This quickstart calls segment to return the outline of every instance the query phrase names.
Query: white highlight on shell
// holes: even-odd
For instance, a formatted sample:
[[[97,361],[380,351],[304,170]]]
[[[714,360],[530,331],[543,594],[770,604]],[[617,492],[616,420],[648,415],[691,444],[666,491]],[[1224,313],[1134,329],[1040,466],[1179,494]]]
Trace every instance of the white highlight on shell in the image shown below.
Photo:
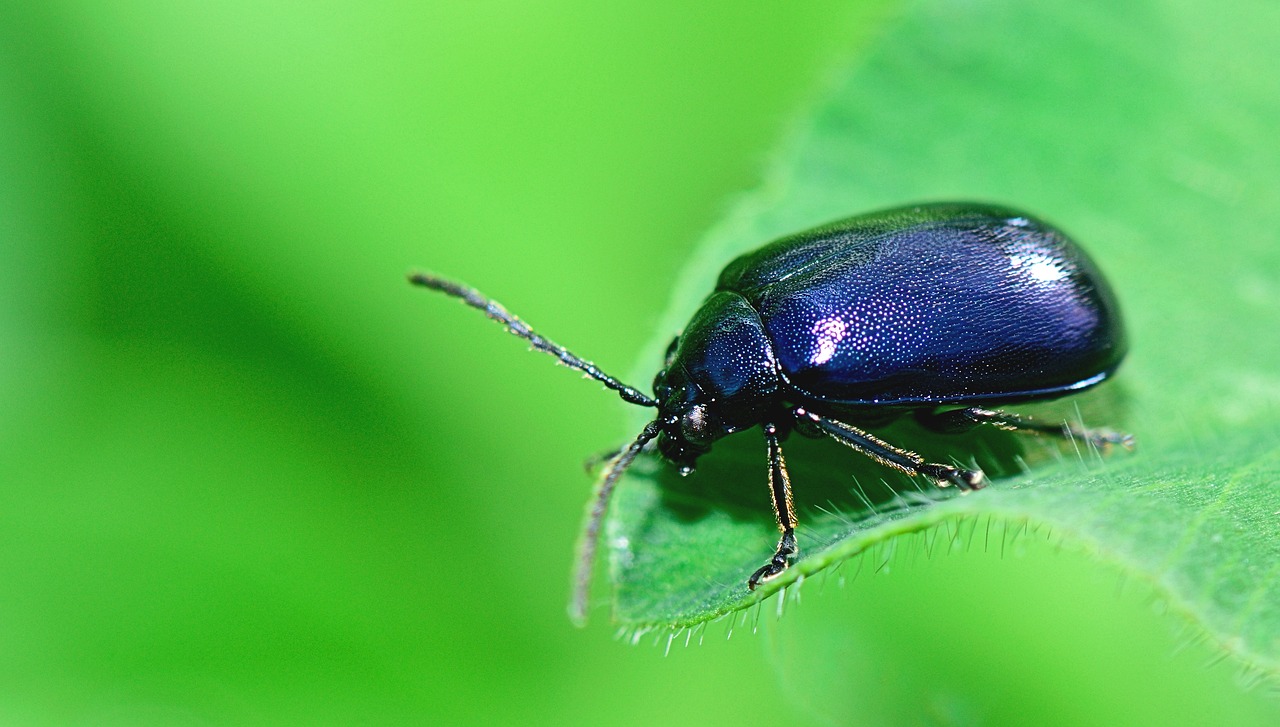
[[[823,365],[833,358],[839,345],[849,334],[849,324],[837,317],[827,317],[814,322],[812,332],[817,338],[817,350],[810,358],[810,363],[814,365]]]
[[[1069,271],[1063,266],[1061,262],[1041,253],[1032,253],[1023,255],[1011,255],[1009,259],[1013,269],[1024,271],[1033,280],[1039,282],[1056,282],[1064,279],[1069,276]]]

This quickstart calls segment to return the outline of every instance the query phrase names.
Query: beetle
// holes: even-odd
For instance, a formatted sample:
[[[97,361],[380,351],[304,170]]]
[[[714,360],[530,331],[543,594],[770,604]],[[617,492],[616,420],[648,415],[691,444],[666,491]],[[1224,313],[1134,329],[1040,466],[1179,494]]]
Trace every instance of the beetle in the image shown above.
[[[909,414],[927,429],[948,434],[983,425],[1085,441],[1101,449],[1134,443],[1130,435],[1063,422],[1045,423],[990,407],[1059,397],[1090,388],[1111,377],[1126,353],[1124,330],[1115,296],[1099,269],[1076,243],[1046,222],[1011,208],[975,203],[931,203],[863,214],[784,237],[731,261],[681,334],[673,339],[648,396],[542,336],[495,301],[464,285],[424,273],[410,275],[410,282],[463,300],[532,345],[618,393],[624,401],[658,411],[632,442],[612,453],[587,521],[575,579],[574,614],[583,616],[600,526],[616,482],[644,449],[652,448],[686,475],[720,438],[760,425],[767,454],[767,480],[780,537],[770,559],[746,579],[749,590],[785,571],[798,554],[795,532],[798,523],[781,444],[790,432],[833,439],[890,468],[968,492],[984,486],[983,471],[930,462],[865,431]]]

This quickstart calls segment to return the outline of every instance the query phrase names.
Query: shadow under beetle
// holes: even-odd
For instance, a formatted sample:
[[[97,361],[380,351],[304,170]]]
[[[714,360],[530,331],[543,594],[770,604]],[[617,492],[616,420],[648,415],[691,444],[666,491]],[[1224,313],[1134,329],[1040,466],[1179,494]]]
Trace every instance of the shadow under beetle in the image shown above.
[[[909,414],[933,432],[959,432],[981,424],[1086,441],[1099,448],[1132,444],[1132,437],[1105,430],[1087,430],[1068,422],[1048,424],[986,407],[1062,396],[1097,385],[1113,373],[1125,353],[1123,328],[1114,295],[1092,260],[1062,232],[1022,212],[989,205],[950,203],[906,207],[857,216],[783,238],[736,259],[722,271],[716,287],[668,349],[650,397],[541,336],[494,301],[465,286],[427,274],[410,275],[411,282],[464,300],[533,345],[617,392],[626,402],[657,409],[657,415],[630,444],[614,453],[597,493],[586,527],[571,610],[583,618],[599,529],[615,484],[643,449],[655,440],[660,455],[688,475],[716,440],[761,424],[767,453],[769,489],[781,536],[771,559],[747,578],[749,589],[783,572],[797,554],[795,508],[781,443],[792,430],[810,437],[829,437],[891,468],[965,490],[982,488],[983,472],[929,461],[863,431]]]

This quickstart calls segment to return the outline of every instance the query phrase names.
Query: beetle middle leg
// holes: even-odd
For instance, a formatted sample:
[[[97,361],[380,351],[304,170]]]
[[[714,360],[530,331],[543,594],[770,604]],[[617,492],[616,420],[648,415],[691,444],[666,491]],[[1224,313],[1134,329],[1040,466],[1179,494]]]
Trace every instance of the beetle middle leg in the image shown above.
[[[769,483],[777,524],[781,534],[775,553],[770,562],[754,572],[748,580],[748,588],[753,591],[759,583],[775,577],[783,572],[790,564],[790,559],[798,553],[795,535],[795,529],[798,523],[795,516],[788,473],[780,445],[778,427],[772,423],[767,423],[763,427],[768,451]]]
[[[917,453],[898,448],[862,430],[843,422],[828,418],[807,410],[798,406],[792,412],[797,421],[804,422],[806,426],[813,426],[837,441],[858,451],[884,465],[911,475],[925,475],[943,487],[953,484],[963,490],[975,490],[984,487],[985,475],[979,470],[964,469],[938,463],[930,463]]]
[[[1023,415],[977,407],[969,407],[947,411],[917,410],[915,415],[918,422],[930,430],[942,433],[954,433],[963,432],[982,424],[989,424],[1004,430],[1050,435],[1070,440],[1084,441],[1104,451],[1117,444],[1128,449],[1134,448],[1134,439],[1132,435],[1105,429],[1084,428],[1072,422],[1048,423],[1038,421]]]

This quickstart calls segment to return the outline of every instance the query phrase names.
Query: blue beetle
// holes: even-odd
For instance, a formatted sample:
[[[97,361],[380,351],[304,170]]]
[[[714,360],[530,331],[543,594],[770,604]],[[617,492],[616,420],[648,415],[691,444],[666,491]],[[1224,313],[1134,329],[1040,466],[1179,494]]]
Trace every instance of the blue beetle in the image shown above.
[[[983,472],[932,462],[861,430],[910,414],[934,431],[957,432],[982,424],[1084,440],[1100,447],[1133,443],[1128,435],[1062,423],[1047,424],[987,407],[1059,397],[1094,386],[1112,375],[1126,353],[1123,326],[1113,293],[1093,261],[1063,233],[1026,213],[992,205],[949,203],[912,206],[857,216],[783,238],[733,260],[721,273],[716,287],[669,348],[650,397],[541,336],[494,301],[465,286],[430,275],[412,274],[410,282],[463,299],[541,350],[613,389],[627,402],[657,409],[657,415],[628,446],[616,451],[596,495],[579,562],[574,610],[582,615],[598,531],[616,481],[646,446],[656,440],[656,450],[686,475],[719,438],[761,425],[766,444],[770,493],[781,536],[771,559],[747,578],[749,589],[783,572],[797,554],[795,509],[781,443],[789,432],[829,437],[891,468],[965,490],[983,487]]]

